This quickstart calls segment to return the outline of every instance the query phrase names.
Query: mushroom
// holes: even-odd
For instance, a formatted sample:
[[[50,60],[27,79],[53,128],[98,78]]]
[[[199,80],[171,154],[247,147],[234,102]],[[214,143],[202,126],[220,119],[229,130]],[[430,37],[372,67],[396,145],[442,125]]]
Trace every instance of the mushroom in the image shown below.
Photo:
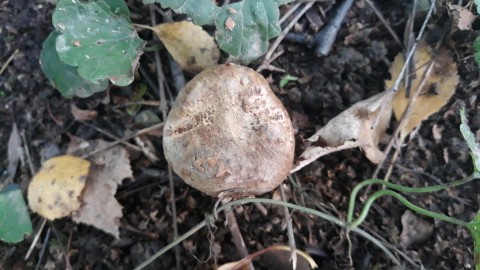
[[[231,198],[258,195],[271,191],[281,183],[288,175],[293,163],[295,142],[291,121],[284,106],[271,90],[268,83],[262,75],[249,68],[232,64],[224,64],[207,69],[196,76],[180,91],[174,105],[165,122],[163,142],[165,156],[175,172],[189,185],[211,196],[226,194]]]

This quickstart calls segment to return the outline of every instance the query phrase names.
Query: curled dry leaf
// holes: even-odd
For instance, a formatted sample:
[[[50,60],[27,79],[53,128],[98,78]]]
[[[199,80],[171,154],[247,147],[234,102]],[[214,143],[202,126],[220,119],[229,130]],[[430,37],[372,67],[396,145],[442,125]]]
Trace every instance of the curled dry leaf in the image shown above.
[[[251,262],[254,259],[261,257],[260,259],[264,264],[268,265],[269,269],[283,270],[292,269],[292,266],[290,261],[290,247],[286,246],[282,246],[272,246],[256,252],[241,260],[234,262],[227,263],[219,267],[218,270],[248,270]],[[318,268],[318,266],[311,256],[304,252],[300,250],[296,250],[298,257],[297,270],[309,270]]]
[[[160,24],[152,28],[152,29],[165,46],[174,59],[178,62],[183,69],[190,72],[195,73],[199,72],[206,68],[216,65],[220,57],[220,52],[213,38],[199,26],[187,21],[182,21],[180,22],[166,23]]]
[[[332,119],[312,136],[307,141],[311,144],[301,155],[290,172],[295,172],[322,156],[338,151],[356,147],[361,147],[370,161],[377,163],[383,158],[383,154],[377,147],[379,141],[388,126],[391,114],[391,105],[388,98],[387,92],[383,92],[365,100],[358,102]],[[376,126],[372,128],[373,121],[379,116]],[[381,115],[379,115],[382,105],[386,106]]]
[[[411,84],[410,97],[417,91],[421,91],[416,99],[412,103],[412,109],[401,132],[401,137],[405,136],[424,120],[434,113],[441,109],[448,101],[454,93],[459,80],[457,74],[457,67],[447,50],[441,49],[435,52],[425,43],[421,43],[418,47],[414,57],[415,69],[414,79]],[[406,95],[406,89],[402,84],[393,99],[393,108],[396,120],[400,120],[408,105],[409,99]],[[392,87],[404,64],[404,56],[400,54],[395,57],[390,71],[393,79],[385,82],[387,89]],[[430,61],[434,61],[432,71],[428,73],[425,78],[426,82],[422,89],[418,89],[425,71],[428,68]]]
[[[89,171],[90,162],[84,159],[68,155],[51,158],[46,161],[34,177],[29,185],[28,192],[28,200],[30,208],[35,212],[48,219],[51,220],[67,216],[74,211],[78,210],[81,205],[80,197],[85,185]]]
[[[89,158],[92,164],[87,182],[82,197],[83,202],[82,206],[79,210],[72,214],[72,218],[75,222],[79,222],[91,225],[108,233],[118,238],[119,232],[120,219],[122,216],[122,207],[118,202],[114,196],[117,190],[118,185],[121,184],[123,179],[128,178],[133,178],[133,174],[130,166],[130,162],[127,151],[122,146],[116,146],[101,152]],[[75,154],[79,155],[91,152],[97,149],[101,149],[108,145],[107,141],[99,140],[94,140],[82,143],[83,147],[77,148]],[[69,150],[73,150],[72,146]]]
[[[87,110],[79,109],[76,105],[72,103],[71,106],[71,112],[74,117],[75,120],[80,121],[89,121],[94,119],[97,117],[98,113],[96,110]]]

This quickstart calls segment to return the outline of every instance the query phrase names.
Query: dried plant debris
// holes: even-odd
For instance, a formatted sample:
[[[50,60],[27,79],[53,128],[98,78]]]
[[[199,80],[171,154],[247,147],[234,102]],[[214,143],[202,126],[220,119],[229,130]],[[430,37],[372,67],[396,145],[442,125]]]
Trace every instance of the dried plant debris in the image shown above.
[[[378,142],[388,126],[391,114],[391,106],[386,92],[382,92],[365,100],[358,102],[332,119],[312,136],[306,140],[312,144],[301,154],[290,173],[297,171],[320,157],[330,153],[356,147],[361,147],[371,162],[378,163],[383,157],[383,153],[378,148]],[[379,115],[382,106],[386,103],[384,111]],[[379,116],[377,124],[372,125],[378,115]]]
[[[404,212],[401,218],[402,230],[400,237],[402,247],[407,248],[411,245],[421,243],[425,241],[432,235],[433,231],[433,225],[430,223],[412,213],[410,210]]]
[[[119,238],[119,222],[122,215],[122,207],[118,202],[114,196],[117,190],[118,185],[122,183],[123,179],[130,178],[132,180],[133,176],[127,151],[122,146],[116,146],[99,153],[89,158],[92,164],[86,185],[82,195],[82,207],[71,215],[74,221],[91,225],[112,235]],[[74,153],[78,155],[88,153],[97,149],[102,149],[108,145],[107,141],[99,140],[94,140],[79,144],[84,146],[77,147]],[[72,146],[69,150],[75,150]]]
[[[442,108],[453,95],[459,80],[457,73],[457,67],[448,51],[442,48],[435,51],[425,43],[421,43],[418,47],[414,57],[415,73],[408,76],[412,79],[409,96],[406,95],[406,89],[404,85],[401,85],[393,100],[393,108],[396,119],[400,120],[408,105],[410,97],[412,97],[416,91],[420,91],[419,95],[412,103],[411,113],[407,116],[406,123],[401,131],[401,137],[405,136],[409,133],[424,120]],[[385,82],[387,89],[392,87],[404,64],[404,57],[402,53],[396,56],[391,68],[391,74],[393,79]],[[430,65],[433,60],[433,66],[430,72],[424,74]],[[426,78],[423,87],[419,87],[422,83],[422,78]]]

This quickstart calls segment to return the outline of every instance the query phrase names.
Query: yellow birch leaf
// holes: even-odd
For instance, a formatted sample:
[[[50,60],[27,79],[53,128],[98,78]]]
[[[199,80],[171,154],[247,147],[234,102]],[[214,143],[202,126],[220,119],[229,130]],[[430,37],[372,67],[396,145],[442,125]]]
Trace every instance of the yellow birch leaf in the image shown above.
[[[179,22],[167,23],[160,24],[152,28],[152,29],[165,46],[176,62],[185,70],[194,73],[199,72],[206,68],[217,65],[220,56],[220,52],[212,36],[211,36],[199,26],[187,21],[183,21]]]
[[[79,198],[85,186],[89,171],[90,162],[82,158],[66,155],[52,158],[46,161],[38,172],[33,178],[28,189],[28,200],[30,208],[35,212],[44,217],[51,220],[66,216],[80,208],[81,202]]]
[[[459,80],[457,73],[457,67],[449,53],[446,50],[440,49],[433,55],[431,47],[422,42],[418,47],[414,55],[415,67],[415,73],[410,90],[410,98],[416,90],[421,91],[412,105],[412,111],[407,120],[407,122],[401,132],[403,137],[409,133],[424,120],[442,108],[448,101],[454,93]],[[406,92],[405,87],[402,83],[393,100],[393,110],[397,121],[401,118],[409,102],[409,97],[406,97]],[[395,58],[390,71],[392,79],[385,82],[387,89],[392,87],[404,64],[404,55],[399,53]],[[430,61],[434,61],[432,71],[426,77],[425,85],[420,90],[418,87],[421,83],[424,72],[429,66]]]

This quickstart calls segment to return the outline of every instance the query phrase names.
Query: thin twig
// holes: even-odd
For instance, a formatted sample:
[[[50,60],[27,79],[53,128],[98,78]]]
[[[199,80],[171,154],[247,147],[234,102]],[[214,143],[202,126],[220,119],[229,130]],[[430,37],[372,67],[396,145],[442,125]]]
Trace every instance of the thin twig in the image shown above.
[[[123,107],[139,105],[154,106],[160,106],[160,102],[158,101],[147,101],[144,100],[140,101],[135,101],[123,103],[122,104],[118,104],[114,106],[112,106],[113,109],[117,109]]]
[[[38,241],[40,237],[44,227],[47,221],[48,220],[42,217],[40,225],[30,246],[24,258],[25,261],[28,260],[32,252]]]
[[[280,26],[288,17],[289,17],[300,7],[302,3],[301,2],[297,2],[286,12],[285,13],[279,20],[278,22]]]
[[[241,258],[245,258],[249,256],[249,253],[242,235],[238,225],[238,223],[234,212],[232,208],[228,208],[224,210],[224,211],[229,229],[232,236],[232,238],[233,242],[237,249],[241,257]],[[249,269],[254,269],[252,264],[250,263]],[[222,200],[222,204],[226,204],[223,202]]]
[[[118,137],[96,126],[87,122],[79,120],[78,122],[82,123],[82,124],[87,126],[91,128],[96,130],[97,132],[101,133],[106,136],[112,139],[118,140],[122,139]],[[135,150],[141,152],[142,150],[141,148],[126,141],[123,141],[120,143]]]
[[[269,66],[271,62],[271,58],[273,54],[287,34],[303,15],[305,12],[313,6],[314,2],[309,2],[304,5],[304,6],[300,12],[295,16],[283,30],[280,35],[279,35],[271,46],[264,59],[263,62],[257,70],[258,71],[260,71],[264,69]],[[291,8],[298,8],[299,6],[298,4]]]
[[[52,229],[48,228],[46,233],[42,247],[38,256],[39,257],[36,265],[35,270],[37,270],[39,269],[45,253],[46,247],[47,247],[50,236],[51,230]]]
[[[7,60],[3,65],[1,69],[0,70],[0,75],[3,74],[3,73],[7,67],[14,58],[19,51],[18,47],[14,52]]]
[[[287,227],[288,241],[291,251],[290,259],[292,263],[292,266],[293,270],[296,270],[298,257],[297,258],[296,245],[293,229],[292,220],[288,207],[284,207],[284,213],[286,221]],[[279,187],[282,201],[287,202],[286,198],[283,184],[282,183]]]
[[[93,151],[82,156],[80,157],[85,159],[103,151],[107,150],[114,146],[123,142],[129,140],[142,134],[147,133],[153,130],[163,127],[164,123],[159,123],[140,130],[130,135],[123,138],[117,140],[109,144],[102,148],[97,149]]]
[[[380,12],[371,1],[372,0],[365,0],[365,1],[374,12],[378,18],[384,25],[389,33],[392,35],[393,39],[397,42],[400,47],[403,47],[403,45],[396,33],[393,30],[390,26],[389,24]]]
[[[36,170],[35,170],[31,157],[29,149],[25,135],[24,131],[22,131],[21,134],[22,142],[24,146],[26,156],[28,165],[29,165],[29,169],[32,176],[35,175]]]

